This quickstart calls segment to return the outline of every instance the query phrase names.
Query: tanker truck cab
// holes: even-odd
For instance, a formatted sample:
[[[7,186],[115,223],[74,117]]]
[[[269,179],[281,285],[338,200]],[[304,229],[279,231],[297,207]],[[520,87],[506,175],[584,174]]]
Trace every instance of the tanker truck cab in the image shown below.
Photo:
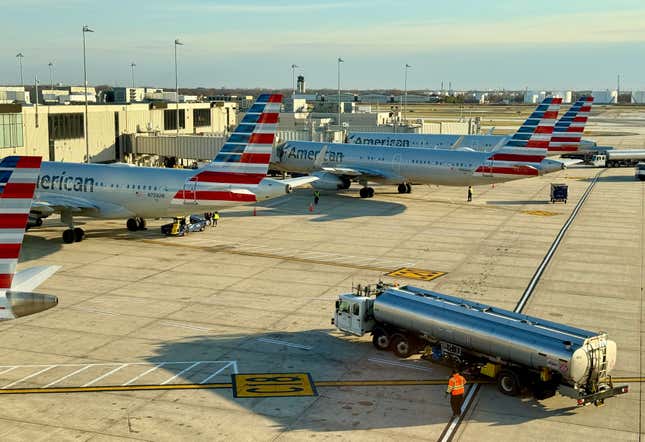
[[[370,332],[374,326],[375,322],[373,315],[373,298],[351,294],[341,294],[336,302],[335,314],[332,323],[341,331],[361,337],[366,333]]]

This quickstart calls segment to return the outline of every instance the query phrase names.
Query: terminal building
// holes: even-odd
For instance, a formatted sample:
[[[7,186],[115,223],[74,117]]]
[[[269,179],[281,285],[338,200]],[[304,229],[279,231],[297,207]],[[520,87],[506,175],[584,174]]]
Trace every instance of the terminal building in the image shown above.
[[[210,137],[206,141],[213,141],[237,124],[237,109],[235,103],[217,102],[183,102],[178,104],[160,101],[156,102],[96,104],[89,100],[87,114],[89,162],[105,162],[124,161],[132,151],[132,141],[133,137],[172,136],[177,146],[177,135],[196,138]],[[49,161],[84,162],[86,158],[85,110],[84,99],[78,105],[76,89],[70,89],[67,94],[50,94],[50,90],[43,90],[43,97],[48,96],[51,100],[38,103],[30,103],[25,98],[23,87],[23,100],[16,100],[0,102],[0,157],[11,155],[38,155]],[[11,91],[12,94],[20,95],[19,91]],[[88,87],[88,97],[92,89]],[[58,97],[55,101],[53,95]]]

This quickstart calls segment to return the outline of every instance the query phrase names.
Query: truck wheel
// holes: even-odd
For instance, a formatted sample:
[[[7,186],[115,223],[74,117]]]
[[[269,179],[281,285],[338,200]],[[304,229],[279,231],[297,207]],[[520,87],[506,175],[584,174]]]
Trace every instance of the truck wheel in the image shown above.
[[[413,352],[412,346],[408,338],[402,335],[395,335],[392,340],[392,348],[395,355],[401,358],[406,358],[410,356]]]
[[[497,379],[497,383],[499,391],[506,395],[511,396],[515,396],[519,394],[520,388],[520,382],[519,378],[516,373],[510,370],[506,369],[500,372]]]
[[[380,329],[375,329],[373,335],[372,340],[373,346],[379,350],[388,350],[390,347],[391,341],[389,336],[384,330]]]

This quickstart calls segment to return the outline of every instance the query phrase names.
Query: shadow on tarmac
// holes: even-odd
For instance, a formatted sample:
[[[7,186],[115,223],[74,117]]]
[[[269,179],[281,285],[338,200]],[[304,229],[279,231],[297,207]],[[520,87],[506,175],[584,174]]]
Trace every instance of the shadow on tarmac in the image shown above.
[[[511,200],[507,201],[487,201],[486,204],[489,205],[514,205],[512,206],[521,205],[549,205],[551,204],[550,200]]]
[[[448,368],[413,357],[405,360],[398,359],[389,353],[377,351],[368,340],[345,336],[328,328],[298,332],[259,333],[239,335],[197,336],[161,343],[156,356],[148,362],[202,360],[236,361],[239,373],[269,374],[274,373],[309,373],[314,383],[324,381],[405,380],[440,380],[440,385],[384,386],[317,386],[318,396],[235,398],[231,389],[214,389],[209,391],[275,423],[282,430],[339,431],[410,427],[446,424],[451,416],[449,401],[444,397],[445,385],[450,373]],[[507,397],[498,392],[495,385],[483,385],[479,402],[485,400],[497,412],[489,413],[487,407],[476,411],[470,418],[493,425],[516,425],[523,422],[557,416],[570,415],[576,407],[554,409],[532,398]],[[186,367],[174,368],[169,365],[164,368],[183,378],[185,383],[198,383],[208,376],[207,372],[179,372]],[[231,371],[208,382],[231,382]],[[390,365],[369,361],[373,358],[390,361]],[[259,339],[273,340],[268,343]],[[560,397],[557,404],[563,404]]]

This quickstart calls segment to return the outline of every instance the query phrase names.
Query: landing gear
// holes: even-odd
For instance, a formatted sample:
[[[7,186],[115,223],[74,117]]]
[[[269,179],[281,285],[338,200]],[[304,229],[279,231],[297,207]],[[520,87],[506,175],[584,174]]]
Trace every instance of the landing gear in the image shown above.
[[[138,217],[127,219],[126,226],[129,231],[133,231],[144,230],[146,229],[146,224],[145,219]]]
[[[374,195],[374,189],[370,187],[364,187],[360,189],[359,194],[361,198],[372,198]]]
[[[80,242],[84,239],[85,233],[82,228],[77,227],[75,228],[70,228],[64,231],[62,237],[64,243],[69,244],[75,242]]]
[[[408,183],[401,183],[403,184],[399,184],[397,188],[398,192],[398,193],[402,194],[407,193],[411,193],[411,191],[412,189],[410,184]]]
[[[349,189],[351,185],[351,181],[350,178],[346,177],[341,177],[342,185],[339,190],[344,190]]]

